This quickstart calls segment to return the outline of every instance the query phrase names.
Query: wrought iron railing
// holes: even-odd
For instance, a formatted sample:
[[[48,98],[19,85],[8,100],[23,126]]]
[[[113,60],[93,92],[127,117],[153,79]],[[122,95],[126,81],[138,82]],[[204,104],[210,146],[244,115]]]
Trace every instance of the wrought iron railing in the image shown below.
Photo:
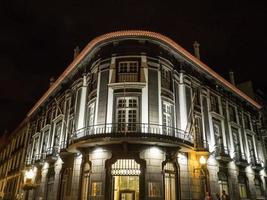
[[[262,161],[258,159],[257,160],[253,154],[251,157],[250,155],[250,164],[253,166],[257,166],[261,167]]]
[[[118,82],[136,82],[140,81],[138,79],[138,73],[119,73],[118,76]]]
[[[235,151],[234,154],[234,160],[237,162],[247,162],[247,159],[246,154],[242,153],[239,151]]]
[[[136,123],[114,123],[110,124],[105,124],[90,126],[80,129],[73,133],[70,137],[70,143],[72,143],[76,140],[85,137],[93,138],[100,137],[157,137],[157,138],[173,140],[176,139],[184,142],[188,142],[193,143],[193,138],[192,134],[190,134],[182,130],[172,127],[154,124]]]
[[[215,155],[218,156],[229,156],[229,152],[228,148],[222,145],[219,144],[215,146]]]

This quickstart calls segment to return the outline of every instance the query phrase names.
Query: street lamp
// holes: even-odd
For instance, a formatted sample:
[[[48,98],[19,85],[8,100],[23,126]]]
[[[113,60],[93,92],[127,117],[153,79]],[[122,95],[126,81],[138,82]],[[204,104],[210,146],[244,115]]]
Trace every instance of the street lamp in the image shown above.
[[[205,193],[203,194],[209,193],[208,177],[207,164],[207,160],[205,156],[201,155],[199,158],[199,162],[200,166],[199,168],[194,168],[194,171],[198,170],[200,172],[200,176],[203,188]]]
[[[206,165],[207,161],[205,157],[203,156],[201,156],[199,160],[199,161],[201,165],[202,166]]]
[[[35,172],[34,169],[31,168],[31,169],[26,170],[24,176],[25,174],[25,182],[23,186],[23,190],[24,189],[26,194],[25,195],[25,200],[28,200],[29,195],[29,191],[34,188],[35,188],[34,181]]]

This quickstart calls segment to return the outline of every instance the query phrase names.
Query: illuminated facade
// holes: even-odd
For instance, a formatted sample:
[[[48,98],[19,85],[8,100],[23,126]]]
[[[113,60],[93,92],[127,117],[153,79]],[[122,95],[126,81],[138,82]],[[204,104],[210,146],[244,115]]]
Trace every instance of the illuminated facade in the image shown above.
[[[100,36],[90,42],[36,104],[28,114],[29,122],[29,132],[32,136],[28,146],[26,162],[29,176],[25,181],[31,181],[32,187],[26,189],[28,199],[41,199],[124,200],[150,200],[203,199],[205,192],[210,192],[212,196],[224,190],[234,199],[249,199],[264,198],[266,189],[265,159],[258,130],[261,125],[258,120],[259,105],[204,64],[170,39],[160,34],[143,31],[121,31]]]
[[[25,164],[26,148],[29,137],[27,133],[28,131],[27,126],[27,122],[25,121],[20,124],[20,125],[13,133],[8,136],[7,135],[3,136],[7,140],[2,143],[0,141],[0,199],[19,199],[23,197],[23,192],[22,188],[23,182],[23,172]]]

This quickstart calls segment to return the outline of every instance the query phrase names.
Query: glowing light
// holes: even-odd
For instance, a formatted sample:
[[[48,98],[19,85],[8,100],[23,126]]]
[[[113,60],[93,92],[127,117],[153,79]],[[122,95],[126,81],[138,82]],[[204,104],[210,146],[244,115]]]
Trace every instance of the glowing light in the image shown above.
[[[33,169],[31,169],[27,171],[26,170],[25,175],[26,179],[32,179],[33,178],[35,174]]]
[[[205,165],[207,162],[206,158],[203,156],[201,156],[199,160],[199,161],[201,165]]]

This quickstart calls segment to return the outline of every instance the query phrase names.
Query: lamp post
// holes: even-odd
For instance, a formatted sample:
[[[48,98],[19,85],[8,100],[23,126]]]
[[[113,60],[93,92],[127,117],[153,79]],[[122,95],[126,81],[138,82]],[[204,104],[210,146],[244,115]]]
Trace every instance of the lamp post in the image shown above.
[[[205,156],[202,155],[201,157],[200,155],[199,162],[201,166],[201,177],[202,179],[205,192],[206,195],[207,191],[209,194],[210,190],[209,192],[208,179],[207,164],[207,160]]]
[[[23,188],[25,191],[25,200],[28,200],[29,196],[29,191],[35,187],[33,181],[35,175],[35,171],[32,169],[28,169],[30,170],[26,170],[25,175],[25,184],[24,182]]]

